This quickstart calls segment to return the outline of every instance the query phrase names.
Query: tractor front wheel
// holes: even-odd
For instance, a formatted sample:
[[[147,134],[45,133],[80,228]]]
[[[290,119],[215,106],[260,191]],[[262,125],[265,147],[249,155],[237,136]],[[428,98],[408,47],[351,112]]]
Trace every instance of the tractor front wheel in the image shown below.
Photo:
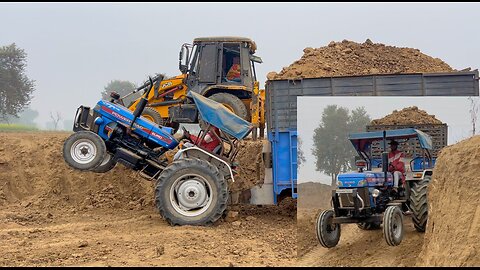
[[[404,234],[403,219],[403,215],[401,209],[397,206],[388,206],[384,213],[383,220],[383,231],[384,237],[388,245],[392,246],[396,246],[400,244],[403,238]]]
[[[221,218],[226,211],[228,198],[228,187],[227,182],[217,167],[206,161],[194,158],[184,158],[173,162],[163,170],[157,181],[157,185],[155,191],[155,196],[156,206],[164,219],[171,225],[211,225]]]
[[[114,168],[117,162],[116,161],[113,157],[113,155],[107,153],[106,156],[100,165],[92,170],[93,172],[100,173],[104,173],[109,171]]]
[[[79,170],[92,170],[101,165],[107,155],[105,143],[99,135],[90,131],[80,131],[72,134],[65,141],[63,147],[63,157],[67,164],[72,167]]]
[[[335,224],[332,222],[334,215],[333,210],[325,210],[320,212],[316,220],[316,233],[317,239],[323,247],[328,248],[335,247],[338,243],[340,238],[341,232],[341,228],[340,224]]]

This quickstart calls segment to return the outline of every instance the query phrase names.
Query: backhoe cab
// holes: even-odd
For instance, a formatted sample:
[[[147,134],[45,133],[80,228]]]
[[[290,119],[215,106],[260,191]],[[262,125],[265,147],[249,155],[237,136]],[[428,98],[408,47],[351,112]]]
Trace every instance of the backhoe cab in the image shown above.
[[[172,78],[164,79],[160,76],[154,79],[154,90],[148,97],[148,104],[142,116],[161,125],[170,126],[177,130],[179,123],[198,123],[203,121],[199,118],[192,99],[186,97],[189,90],[223,104],[237,115],[252,123],[254,127],[260,128],[260,135],[263,134],[264,125],[263,108],[264,92],[259,90],[259,85],[256,76],[254,63],[262,63],[261,57],[255,56],[256,45],[253,40],[241,37],[207,37],[194,39],[193,44],[183,44],[179,54],[179,68],[182,74]],[[237,77],[227,76],[234,63],[238,68]],[[138,100],[127,107],[134,112]],[[257,132],[256,128],[252,134],[256,137]]]

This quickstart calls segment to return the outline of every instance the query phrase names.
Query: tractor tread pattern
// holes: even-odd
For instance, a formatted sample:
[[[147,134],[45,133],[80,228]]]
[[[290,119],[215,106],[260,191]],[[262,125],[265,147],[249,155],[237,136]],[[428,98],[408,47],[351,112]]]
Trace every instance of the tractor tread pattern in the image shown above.
[[[412,211],[412,219],[415,229],[419,232],[425,232],[428,218],[428,200],[427,202],[428,181],[423,181],[415,183],[411,190],[410,199],[410,207]]]
[[[399,207],[395,206],[388,206],[384,213],[383,222],[383,231],[384,237],[386,241],[389,246],[396,246],[400,244],[402,239],[399,240],[395,239],[393,228],[393,225],[391,224],[394,215],[399,214],[401,218],[402,222],[402,231],[403,231],[403,218],[402,213]],[[403,238],[403,232],[402,232],[402,237],[400,238]]]
[[[228,184],[224,177],[220,172],[217,167],[206,161],[195,158],[185,158],[175,161],[165,168],[159,176],[156,184],[155,193],[155,200],[156,206],[159,211],[161,216],[171,225],[188,225],[211,226],[219,219],[226,215],[228,199]],[[215,208],[212,214],[200,220],[193,221],[186,221],[173,215],[168,211],[166,210],[165,201],[169,198],[162,198],[163,190],[168,183],[168,180],[179,170],[192,168],[193,167],[200,167],[204,168],[210,172],[217,183],[217,192],[218,196]]]
[[[338,237],[333,239],[328,239],[326,234],[325,236],[321,231],[324,231],[321,229],[326,226],[325,222],[329,219],[328,215],[334,216],[334,214],[333,210],[323,210],[317,215],[316,224],[316,233],[317,239],[323,247],[327,248],[331,248],[336,246],[338,244],[340,237],[341,231],[341,227],[339,224],[337,225],[338,233]]]

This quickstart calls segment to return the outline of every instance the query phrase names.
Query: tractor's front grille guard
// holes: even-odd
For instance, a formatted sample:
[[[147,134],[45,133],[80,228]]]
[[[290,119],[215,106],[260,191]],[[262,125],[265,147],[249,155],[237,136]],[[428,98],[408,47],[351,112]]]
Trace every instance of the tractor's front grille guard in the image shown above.
[[[370,206],[370,204],[368,188],[360,188],[356,189],[337,189],[335,192],[338,197],[339,207],[342,209],[355,209],[355,199],[357,200],[359,208],[356,210],[361,210],[366,208]]]
[[[97,115],[98,117],[98,113],[92,112],[89,107],[81,105],[77,110],[75,115],[74,122],[73,131],[86,130],[90,130],[94,131],[95,127],[94,126],[94,120]]]

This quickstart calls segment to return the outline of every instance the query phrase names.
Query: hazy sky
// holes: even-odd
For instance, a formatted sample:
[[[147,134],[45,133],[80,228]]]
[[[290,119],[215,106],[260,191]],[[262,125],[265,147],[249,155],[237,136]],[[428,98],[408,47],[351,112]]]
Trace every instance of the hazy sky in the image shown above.
[[[471,115],[469,111],[471,102],[467,97],[297,97],[297,119],[303,119],[297,123],[298,135],[302,140],[302,147],[306,161],[298,170],[298,182],[321,182],[327,184],[331,184],[331,178],[315,170],[315,158],[312,154],[314,129],[319,126],[324,108],[329,105],[335,105],[348,108],[350,110],[363,106],[372,119],[378,119],[390,114],[395,110],[400,110],[407,107],[416,106],[444,123],[448,125],[448,145],[453,144],[472,135],[472,130]],[[476,134],[480,134],[480,118],[476,123]],[[472,97],[476,104],[480,104],[480,97]]]
[[[305,47],[321,47],[333,40],[338,41],[345,39],[362,42],[369,38],[373,41],[401,47],[414,47],[431,56],[440,58],[456,69],[477,68],[480,63],[478,25],[479,3],[394,3],[294,3],[0,3],[0,47],[14,42],[28,53],[27,75],[37,82],[31,107],[41,113],[37,121],[42,125],[49,120],[49,112],[60,111],[64,119],[72,118],[76,108],[82,104],[93,106],[97,102],[103,89],[111,80],[118,79],[141,83],[150,75],[157,73],[178,74],[178,52],[183,43],[191,43],[195,37],[224,35],[249,37],[255,40],[258,47],[257,53],[265,62],[258,66],[257,73],[262,87],[269,71],[279,71],[301,57]]]

